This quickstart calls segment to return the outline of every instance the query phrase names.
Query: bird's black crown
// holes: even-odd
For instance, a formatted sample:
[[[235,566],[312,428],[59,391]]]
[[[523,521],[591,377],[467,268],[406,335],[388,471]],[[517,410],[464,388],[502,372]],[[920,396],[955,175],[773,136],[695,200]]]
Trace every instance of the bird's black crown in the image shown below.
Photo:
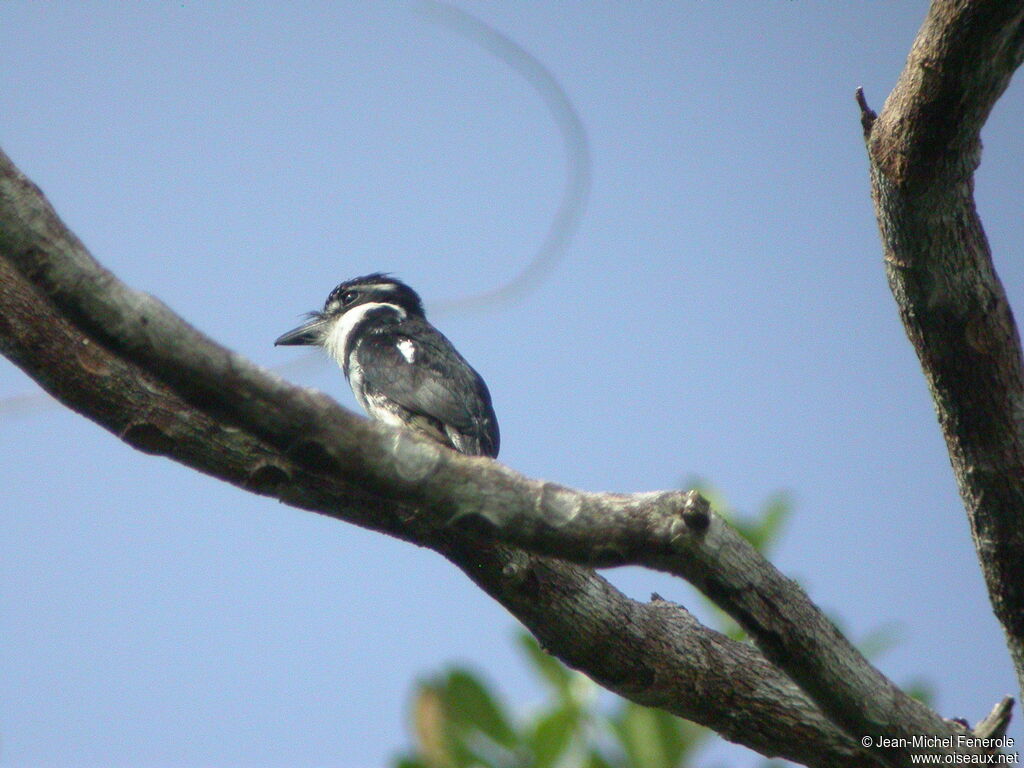
[[[343,282],[331,291],[325,303],[323,315],[337,315],[361,304],[376,302],[398,305],[410,315],[424,317],[424,311],[421,299],[413,289],[401,281],[385,273],[373,273]]]

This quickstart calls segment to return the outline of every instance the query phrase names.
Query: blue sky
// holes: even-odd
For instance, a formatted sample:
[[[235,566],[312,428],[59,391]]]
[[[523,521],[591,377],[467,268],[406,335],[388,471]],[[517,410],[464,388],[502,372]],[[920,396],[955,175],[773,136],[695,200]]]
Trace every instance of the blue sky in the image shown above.
[[[898,624],[900,642],[878,664],[897,681],[930,680],[942,714],[975,720],[1016,687],[999,628],[992,616],[928,392],[885,283],[853,90],[861,84],[877,110],[894,83],[926,7],[921,2],[523,3],[461,3],[534,54],[560,79],[589,131],[593,184],[579,232],[546,283],[516,303],[446,315],[437,322],[488,381],[502,428],[502,461],[527,474],[593,490],[636,491],[671,487],[700,474],[740,509],[752,510],[779,488],[792,491],[797,508],[773,559],[859,639],[880,625]],[[0,4],[0,145],[41,188],[98,259],[133,287],[152,292],[210,336],[268,367],[294,363],[303,352],[271,345],[342,278],[389,270],[413,285],[430,305],[494,287],[517,274],[541,242],[564,185],[565,155],[558,130],[538,93],[506,64],[399,3],[8,3]],[[434,553],[250,495],[161,459],[136,453],[90,422],[56,407],[0,410],[0,766],[361,766],[382,764],[404,746],[412,681],[454,662],[476,666],[523,712],[540,694],[513,645],[514,620]],[[990,119],[976,188],[979,206],[1011,303],[1020,307],[1024,286],[1020,136],[1024,90],[1009,89]],[[627,593],[698,603],[686,584],[635,568],[608,574]],[[323,361],[285,369],[287,377],[357,407],[339,372]],[[0,360],[0,398],[31,392],[33,383],[12,365]],[[756,761],[745,750],[721,748],[716,759],[743,767]]]

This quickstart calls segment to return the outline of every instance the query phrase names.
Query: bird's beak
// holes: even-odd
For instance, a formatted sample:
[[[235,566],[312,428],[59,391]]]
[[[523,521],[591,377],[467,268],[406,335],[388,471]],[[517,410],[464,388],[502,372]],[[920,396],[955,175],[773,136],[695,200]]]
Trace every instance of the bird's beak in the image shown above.
[[[280,336],[275,342],[275,346],[288,345],[320,345],[328,324],[326,318],[317,312],[304,324]]]

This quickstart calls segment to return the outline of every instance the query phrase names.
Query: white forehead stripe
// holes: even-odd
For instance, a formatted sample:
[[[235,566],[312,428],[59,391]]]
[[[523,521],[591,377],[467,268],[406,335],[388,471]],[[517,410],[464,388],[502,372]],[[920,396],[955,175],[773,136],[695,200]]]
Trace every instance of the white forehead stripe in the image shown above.
[[[356,328],[365,318],[367,314],[375,310],[385,308],[394,312],[403,320],[407,316],[405,310],[398,305],[384,302],[369,302],[355,307],[342,315],[334,324],[326,336],[323,345],[328,352],[340,365],[344,365],[345,356],[351,336]]]
[[[408,339],[402,339],[396,344],[399,350],[407,362],[411,364],[415,362],[416,349],[414,343]]]

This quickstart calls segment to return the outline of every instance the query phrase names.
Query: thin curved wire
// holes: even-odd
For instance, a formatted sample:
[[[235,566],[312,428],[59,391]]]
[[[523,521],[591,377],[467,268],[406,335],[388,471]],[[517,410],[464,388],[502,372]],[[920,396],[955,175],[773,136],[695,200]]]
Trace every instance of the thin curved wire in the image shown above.
[[[588,199],[592,173],[591,155],[586,129],[564,88],[550,70],[531,54],[509,38],[469,13],[439,0],[416,0],[412,7],[429,20],[454,31],[477,44],[516,71],[535,88],[550,111],[561,134],[566,155],[566,178],[560,202],[541,244],[530,261],[510,280],[492,289],[480,293],[430,303],[430,310],[433,317],[480,310],[520,298],[541,284],[565,253],[568,245],[578,228]],[[0,397],[0,416],[25,416],[58,407],[59,403],[43,391]],[[270,369],[282,375],[306,372],[321,364],[322,357],[314,352]]]
[[[536,89],[550,111],[561,133],[567,161],[566,178],[561,200],[540,246],[528,264],[509,281],[493,289],[464,297],[431,303],[431,312],[434,316],[478,310],[517,299],[540,285],[564,254],[582,219],[590,189],[592,161],[586,129],[564,88],[551,71],[530,53],[506,36],[469,13],[439,0],[417,0],[415,7],[430,20],[455,31],[474,42],[516,71]]]

